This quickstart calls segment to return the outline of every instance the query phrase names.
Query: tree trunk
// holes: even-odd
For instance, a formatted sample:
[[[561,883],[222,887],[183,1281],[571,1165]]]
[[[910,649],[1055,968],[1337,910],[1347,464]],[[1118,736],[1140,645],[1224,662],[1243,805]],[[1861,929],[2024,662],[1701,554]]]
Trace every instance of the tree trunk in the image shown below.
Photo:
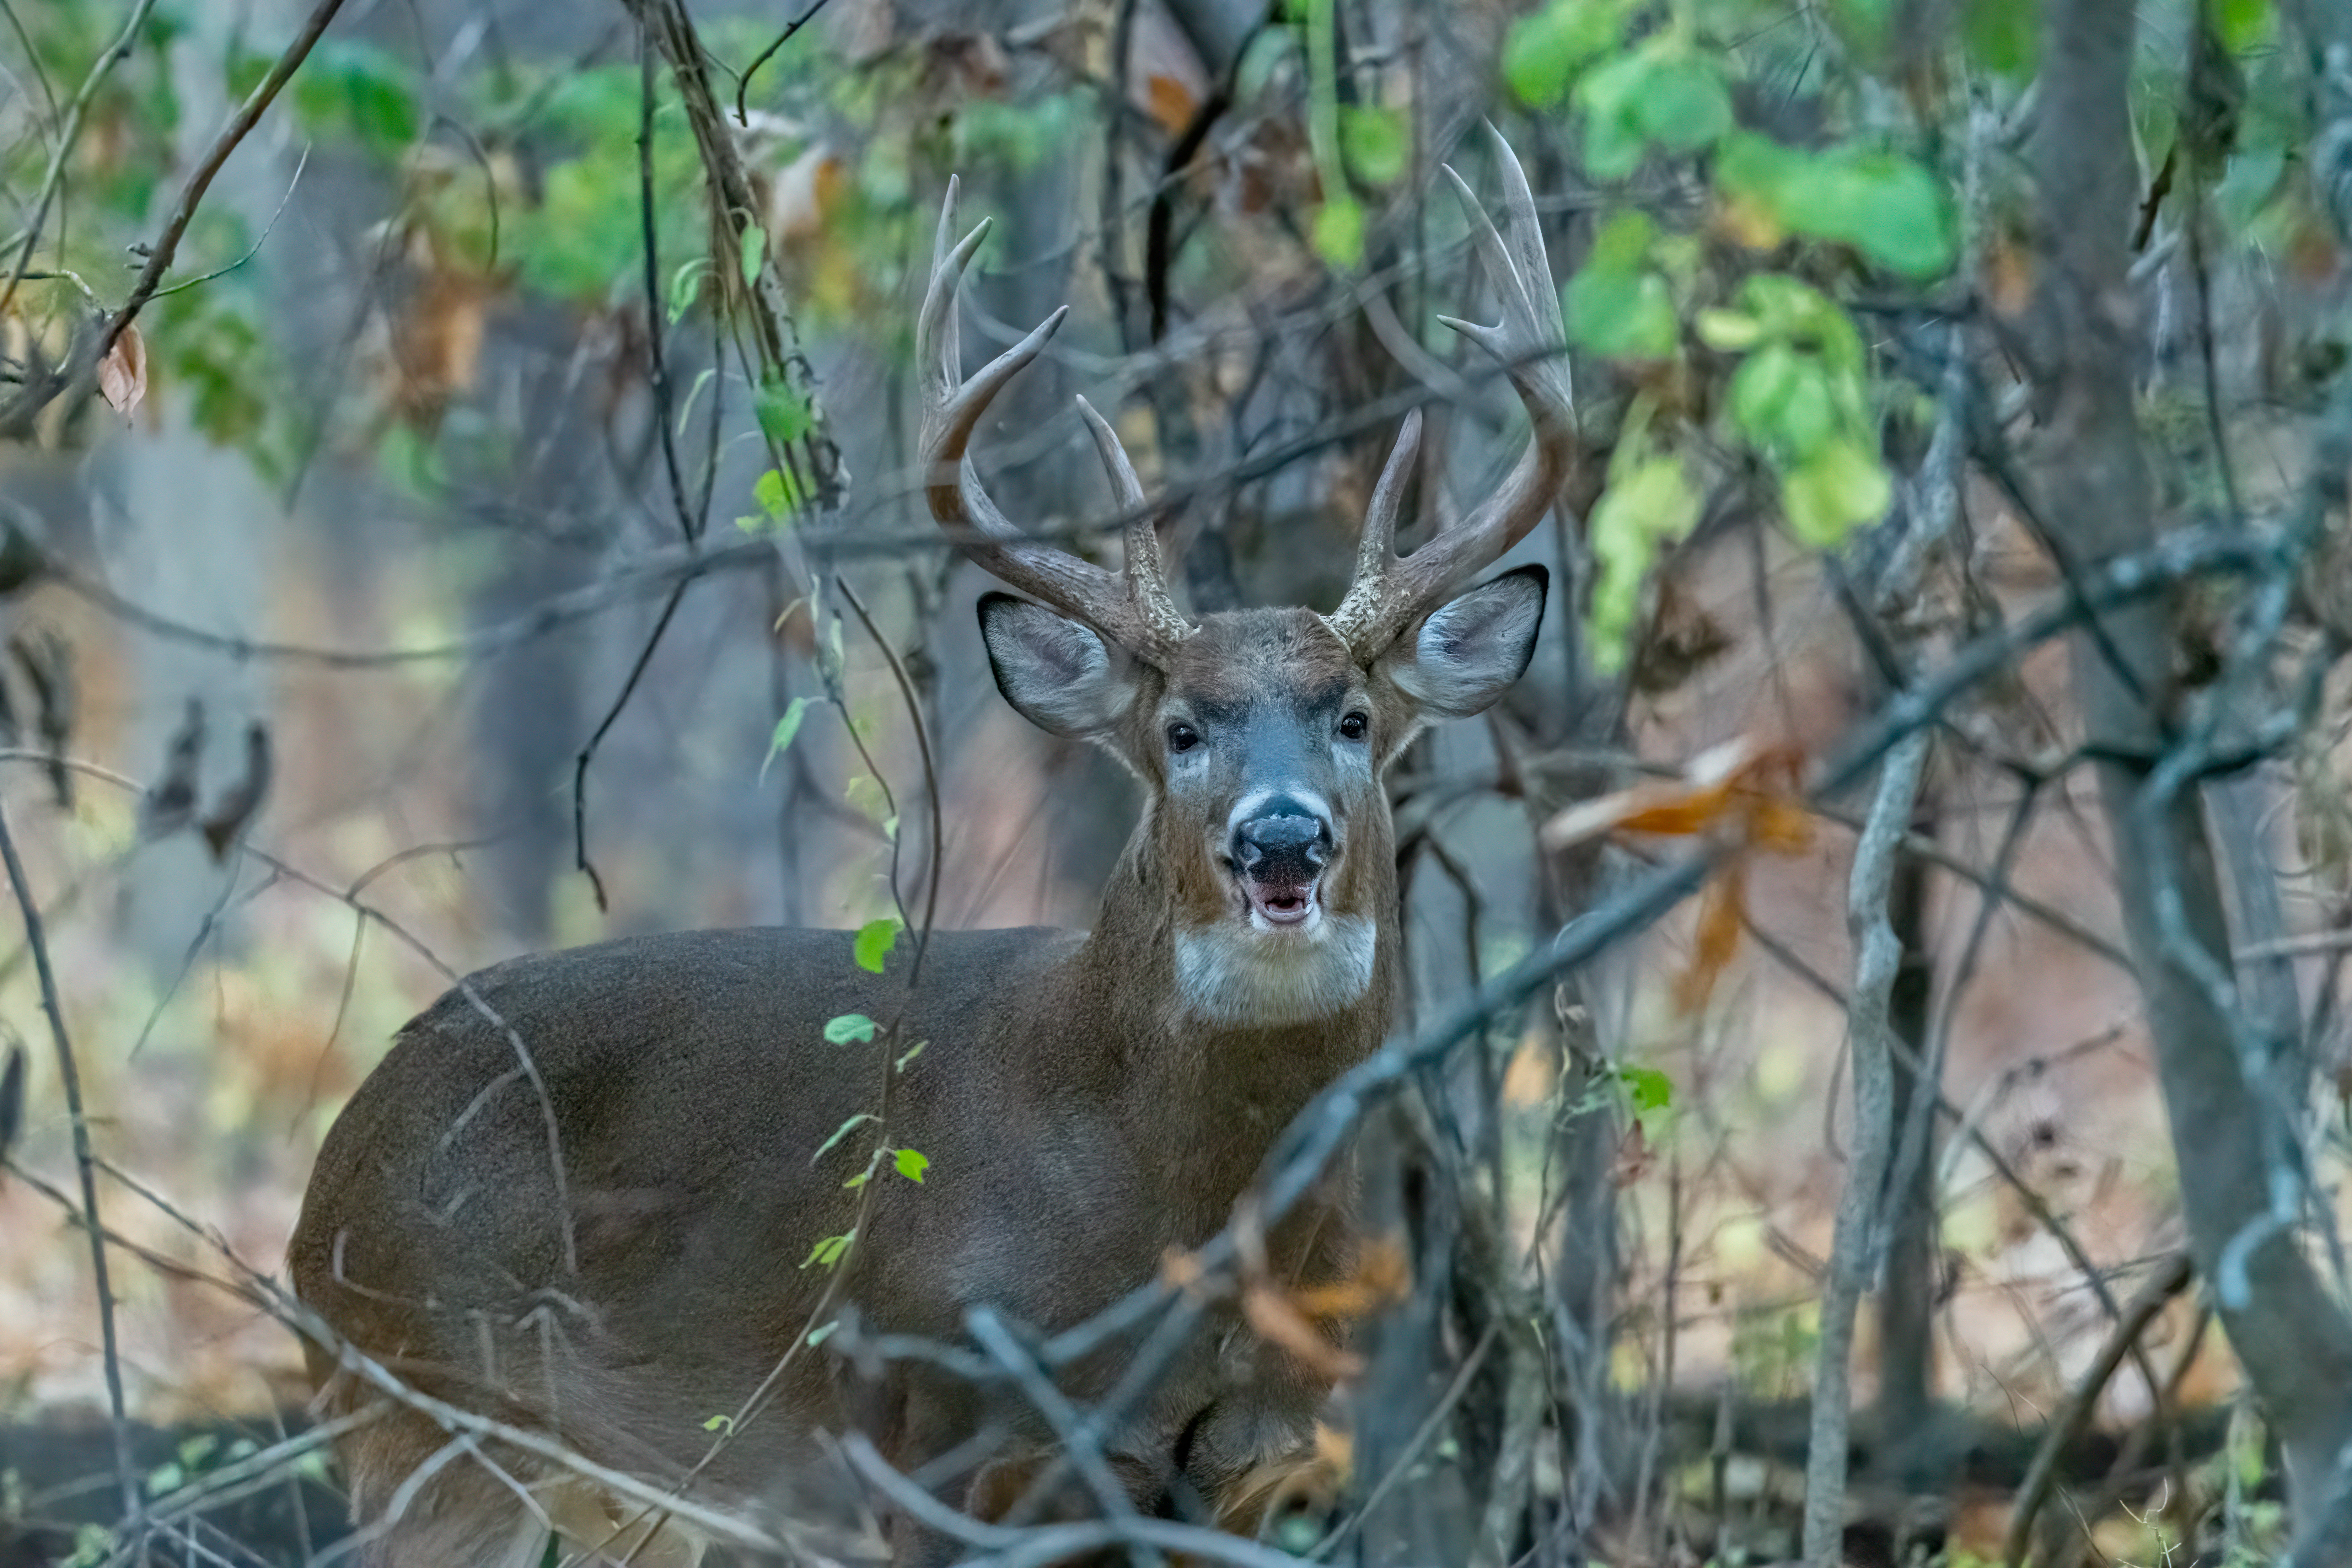
[[[2224,1250],[2271,1211],[2264,1116],[2276,1114],[2242,1068],[2229,1016],[2166,948],[2160,900],[2171,900],[2189,936],[2227,973],[2231,942],[2220,876],[2197,790],[2184,789],[2161,811],[2142,805],[2151,772],[2169,743],[2179,693],[2172,671],[2172,605],[2158,601],[2109,614],[2076,638],[2074,673],[2114,845],[2124,923],[2144,992],[2146,1017],[2169,1113],[2192,1253],[2201,1276],[2216,1279]],[[2127,281],[2128,239],[2138,195],[2126,98],[2136,18],[2130,0],[2055,0],[2048,13],[2034,166],[2040,181],[2042,267],[2031,339],[2049,354],[2036,368],[2046,423],[2038,502],[2062,567],[2076,572],[2150,545],[2158,533],[2133,402],[2137,331]],[[2289,1231],[2275,1231],[2250,1256],[2246,1293],[2216,1292],[2231,1343],[2287,1456],[2291,1489],[2308,1520],[2325,1505],[2338,1453],[2352,1432],[2352,1325]]]

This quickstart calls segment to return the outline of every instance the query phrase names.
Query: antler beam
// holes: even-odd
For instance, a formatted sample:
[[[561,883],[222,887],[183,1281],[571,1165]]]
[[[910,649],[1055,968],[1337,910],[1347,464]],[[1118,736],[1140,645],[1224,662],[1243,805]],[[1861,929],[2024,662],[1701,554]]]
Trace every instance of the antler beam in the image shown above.
[[[1176,607],[1164,578],[1152,521],[1139,481],[1113,429],[1082,397],[1077,401],[1126,520],[1124,573],[1117,574],[1030,538],[1010,522],[988,496],[967,453],[972,431],[998,392],[1034,360],[1067,315],[1066,306],[1057,310],[1025,337],[965,381],[961,377],[957,293],[964,269],[991,226],[985,218],[960,241],[954,241],[958,182],[950,178],[935,241],[934,265],[918,323],[916,350],[923,414],[919,455],[930,510],[951,542],[978,565],[1004,583],[1081,621],[1129,653],[1162,668],[1193,627]]]
[[[1363,527],[1357,573],[1346,597],[1328,620],[1360,662],[1369,664],[1419,618],[1440,605],[1528,533],[1552,503],[1574,459],[1578,448],[1562,315],[1526,174],[1507,142],[1489,125],[1504,188],[1507,234],[1500,233],[1463,179],[1449,165],[1445,170],[1469,214],[1480,258],[1502,303],[1502,321],[1491,327],[1444,316],[1439,318],[1494,357],[1518,392],[1534,425],[1529,447],[1501,488],[1462,521],[1402,559],[1392,549],[1397,515],[1419,447],[1419,413],[1408,416],[1374,493]]]

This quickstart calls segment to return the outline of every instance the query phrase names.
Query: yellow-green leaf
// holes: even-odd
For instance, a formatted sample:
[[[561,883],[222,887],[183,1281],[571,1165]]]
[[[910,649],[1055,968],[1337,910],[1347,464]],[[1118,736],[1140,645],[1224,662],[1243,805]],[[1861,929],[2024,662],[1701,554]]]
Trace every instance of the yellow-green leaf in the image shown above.
[[[1836,547],[1858,526],[1876,521],[1893,502],[1892,482],[1882,464],[1853,440],[1842,438],[1831,442],[1785,476],[1782,485],[1782,504],[1792,532],[1805,543],[1822,548]]]
[[[1361,207],[1351,197],[1342,196],[1325,202],[1315,213],[1312,233],[1314,247],[1321,258],[1336,268],[1353,268],[1361,259],[1364,237],[1364,220]]]
[[[883,972],[887,956],[895,945],[904,923],[895,914],[881,917],[867,922],[859,929],[854,940],[854,959],[860,968],[876,974]]]
[[[1411,155],[1411,134],[1406,116],[1399,110],[1342,105],[1339,109],[1340,139],[1347,168],[1356,179],[1370,186],[1391,185],[1405,174]]]

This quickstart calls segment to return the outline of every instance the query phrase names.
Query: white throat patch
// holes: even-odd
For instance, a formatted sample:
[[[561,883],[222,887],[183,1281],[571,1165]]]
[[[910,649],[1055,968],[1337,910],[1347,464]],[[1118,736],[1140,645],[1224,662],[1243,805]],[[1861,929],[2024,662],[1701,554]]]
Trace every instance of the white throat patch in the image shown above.
[[[1377,944],[1377,926],[1370,917],[1317,912],[1307,928],[1273,938],[1236,921],[1177,931],[1175,934],[1175,963],[1179,994],[1187,1012],[1217,1024],[1255,1026],[1306,1023],[1330,1015],[1361,999],[1371,982]]]

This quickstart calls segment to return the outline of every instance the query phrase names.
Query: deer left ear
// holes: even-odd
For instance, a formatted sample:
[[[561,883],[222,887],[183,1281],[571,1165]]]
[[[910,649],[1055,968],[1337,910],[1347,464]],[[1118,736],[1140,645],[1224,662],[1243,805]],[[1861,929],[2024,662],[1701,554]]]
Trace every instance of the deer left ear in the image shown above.
[[[1419,626],[1399,638],[1375,663],[1404,694],[1419,704],[1421,717],[1431,721],[1471,716],[1486,710],[1524,673],[1531,659],[1543,619],[1549,574],[1541,564],[1518,568],[1460,595],[1431,613]]]
[[[997,592],[982,595],[977,605],[982,632],[1000,692],[1017,711],[1047,731],[1069,739],[1102,739],[1117,725],[1135,695],[1134,661],[1122,650],[1107,643],[1089,628],[1041,605]]]

